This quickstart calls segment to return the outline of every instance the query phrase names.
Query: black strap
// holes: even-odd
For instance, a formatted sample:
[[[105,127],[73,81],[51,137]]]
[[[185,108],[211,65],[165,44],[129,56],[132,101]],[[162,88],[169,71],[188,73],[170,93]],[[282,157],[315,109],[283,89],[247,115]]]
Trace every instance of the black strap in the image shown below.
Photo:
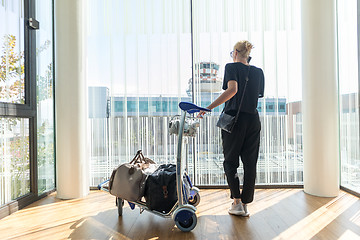
[[[246,79],[244,89],[242,95],[240,103],[237,114],[236,115],[235,119],[235,123],[237,122],[240,111],[242,104],[246,89],[249,78],[248,79],[250,68],[250,64],[249,66],[246,78],[245,77],[245,81]]]

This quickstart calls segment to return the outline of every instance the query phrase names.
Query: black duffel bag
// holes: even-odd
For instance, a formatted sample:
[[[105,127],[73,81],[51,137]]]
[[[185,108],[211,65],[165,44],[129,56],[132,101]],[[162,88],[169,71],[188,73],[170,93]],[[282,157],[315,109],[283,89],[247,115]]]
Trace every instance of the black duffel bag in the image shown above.
[[[149,175],[146,181],[145,190],[145,198],[147,207],[151,210],[155,210],[164,213],[168,213],[173,207],[177,201],[176,178],[176,165],[172,164],[162,164],[156,171]]]

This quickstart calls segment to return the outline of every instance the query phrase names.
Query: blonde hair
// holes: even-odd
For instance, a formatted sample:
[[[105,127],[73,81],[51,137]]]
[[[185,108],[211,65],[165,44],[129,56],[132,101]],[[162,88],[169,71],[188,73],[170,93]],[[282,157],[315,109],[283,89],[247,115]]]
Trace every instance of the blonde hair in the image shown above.
[[[247,40],[243,40],[236,43],[234,47],[234,51],[236,51],[236,49],[239,53],[241,58],[248,58],[252,49],[254,48],[252,44],[248,41]]]

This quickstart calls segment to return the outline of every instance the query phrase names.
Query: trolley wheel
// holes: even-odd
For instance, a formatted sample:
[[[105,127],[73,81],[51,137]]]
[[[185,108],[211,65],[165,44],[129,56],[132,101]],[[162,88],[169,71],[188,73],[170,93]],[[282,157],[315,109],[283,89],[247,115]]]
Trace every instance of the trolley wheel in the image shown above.
[[[181,210],[176,214],[175,219],[175,223],[178,228],[182,231],[184,232],[188,232],[194,229],[197,223],[197,217],[194,211],[190,209],[183,209],[185,210]]]
[[[190,198],[188,202],[190,202],[188,203],[195,207],[200,203],[200,194],[198,192],[191,198]]]
[[[123,210],[124,200],[120,198],[116,198],[116,205],[118,209],[118,215],[121,216],[122,216]]]

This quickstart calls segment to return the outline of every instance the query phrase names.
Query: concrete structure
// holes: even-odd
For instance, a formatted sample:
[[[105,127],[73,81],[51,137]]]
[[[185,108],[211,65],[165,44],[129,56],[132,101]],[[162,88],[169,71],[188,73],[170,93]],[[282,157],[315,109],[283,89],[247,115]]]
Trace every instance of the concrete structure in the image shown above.
[[[305,192],[313,195],[327,197],[334,197],[338,195],[339,187],[339,129],[338,96],[336,54],[336,0],[302,0],[302,24],[303,94],[303,135],[304,157],[304,188]]]

